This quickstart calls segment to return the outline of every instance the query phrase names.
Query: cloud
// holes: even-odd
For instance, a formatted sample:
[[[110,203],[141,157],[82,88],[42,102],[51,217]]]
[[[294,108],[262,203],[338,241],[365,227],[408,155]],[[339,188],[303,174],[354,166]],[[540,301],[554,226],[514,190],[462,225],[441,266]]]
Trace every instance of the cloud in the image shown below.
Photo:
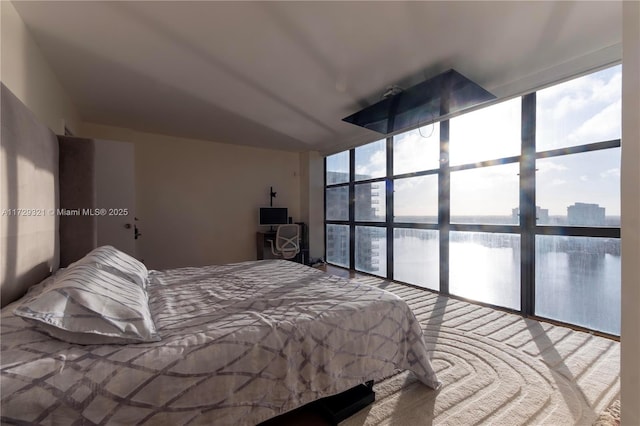
[[[600,172],[600,176],[603,178],[606,178],[611,177],[620,178],[620,169],[618,168],[613,168],[601,173]]]
[[[560,120],[568,116],[574,116],[590,109],[600,109],[620,99],[621,67],[614,67],[605,70],[574,79],[538,92],[537,100],[540,112],[547,114],[555,120]]]
[[[549,149],[620,138],[621,116],[621,67],[617,66],[541,90],[537,95],[537,143],[539,149]]]
[[[581,177],[580,175],[580,180],[584,182],[588,181],[589,180],[588,177],[589,176],[583,175]]]
[[[386,172],[386,156],[385,143],[385,139],[378,141],[356,148],[356,175],[365,179],[368,178],[385,176]]]
[[[540,174],[555,171],[564,171],[569,169],[565,165],[561,164],[548,160],[538,161],[537,166],[537,173]]]
[[[555,179],[551,181],[551,185],[556,186],[558,186],[563,185],[567,183],[567,181],[562,179]]]
[[[602,141],[616,139],[620,137],[621,123],[621,101],[619,98],[617,101],[607,106],[585,121],[573,132],[567,138],[573,143],[583,143],[591,141]]]

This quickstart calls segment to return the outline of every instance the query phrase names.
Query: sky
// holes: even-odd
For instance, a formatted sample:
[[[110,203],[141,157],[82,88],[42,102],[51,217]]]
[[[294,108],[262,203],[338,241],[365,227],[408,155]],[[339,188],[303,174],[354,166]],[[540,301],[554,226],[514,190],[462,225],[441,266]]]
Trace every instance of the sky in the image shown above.
[[[536,144],[538,152],[621,138],[621,65],[607,69],[537,91],[537,109]],[[618,216],[620,212],[620,148],[536,160],[536,205],[549,210],[550,215],[566,215],[567,207],[577,202],[594,203],[606,208],[606,216]],[[450,162],[451,166],[520,155],[520,97],[450,119]],[[519,202],[518,163],[451,172],[451,215],[509,215]],[[430,125],[395,137],[394,142],[394,173],[398,174],[439,168],[439,125]],[[437,180],[431,177],[395,180],[396,200],[394,207],[396,215],[430,215],[438,209],[431,204],[437,200],[437,190],[432,187]],[[356,175],[384,177],[386,166],[385,143],[382,139],[356,149]],[[327,158],[328,170],[348,172],[348,151]]]

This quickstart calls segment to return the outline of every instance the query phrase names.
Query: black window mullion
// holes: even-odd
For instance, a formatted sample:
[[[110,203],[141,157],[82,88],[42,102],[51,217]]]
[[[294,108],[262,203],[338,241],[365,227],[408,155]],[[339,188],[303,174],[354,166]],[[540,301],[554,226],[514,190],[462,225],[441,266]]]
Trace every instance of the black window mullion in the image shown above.
[[[438,224],[436,223],[422,223],[402,222],[395,222],[393,225],[394,228],[402,228],[419,229],[432,230],[436,230],[436,231],[440,229]]]
[[[521,142],[520,177],[520,201],[519,211],[521,243],[521,312],[526,315],[533,315],[535,311],[535,234],[537,215],[536,208],[535,165],[536,157],[535,153],[536,119],[536,94],[532,93],[522,97]]]
[[[394,234],[393,231],[394,205],[394,196],[393,165],[393,137],[388,137],[386,141],[386,192],[386,254],[387,252],[386,260],[387,266],[386,270],[388,279],[393,279],[394,275],[393,260],[393,241]]]
[[[593,227],[571,226],[551,226],[543,225],[535,227],[535,233],[539,235],[557,235],[564,236],[587,237],[619,238],[621,233],[620,228],[618,227]]]
[[[438,198],[439,210],[438,214],[439,234],[439,264],[440,270],[439,277],[440,283],[439,287],[442,294],[449,294],[449,267],[450,213],[450,180],[449,157],[449,120],[440,122],[440,167],[438,177],[439,181],[438,190]]]
[[[568,155],[569,154],[574,154],[597,151],[606,149],[617,148],[621,146],[621,139],[615,139],[606,141],[591,143],[583,145],[574,146],[546,151],[536,152],[535,155],[537,159],[545,158],[549,158]]]
[[[483,167],[488,167],[507,164],[515,163],[520,161],[520,156],[513,156],[499,159],[489,160],[475,163],[458,165],[450,167],[450,171],[454,172],[463,170],[476,169]]]
[[[323,228],[324,239],[324,243],[323,258],[327,261],[327,223],[326,219],[327,205],[326,199],[327,185],[327,158],[325,155],[323,162],[323,181],[324,185],[323,196],[323,219],[325,220],[325,224]]]
[[[516,225],[508,225],[486,224],[470,224],[456,223],[452,223],[448,226],[450,231],[472,232],[493,233],[520,233],[520,226]]]
[[[349,269],[355,270],[355,149],[350,149],[349,166]]]

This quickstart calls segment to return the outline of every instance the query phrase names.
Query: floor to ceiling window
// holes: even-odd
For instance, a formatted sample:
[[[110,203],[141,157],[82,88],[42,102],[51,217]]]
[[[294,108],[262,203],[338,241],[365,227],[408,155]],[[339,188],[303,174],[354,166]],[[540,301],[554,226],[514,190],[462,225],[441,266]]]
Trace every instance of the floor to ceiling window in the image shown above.
[[[620,185],[621,69],[618,65],[475,111],[326,157],[326,260],[330,263],[450,294],[615,335],[620,334]]]
[[[519,156],[521,152],[521,98],[516,98],[454,118],[450,121],[449,128],[450,214],[451,230],[449,234],[449,292],[455,295],[517,310],[521,308],[520,281],[520,236],[518,231],[519,219],[513,212],[519,205]]]
[[[621,67],[617,66],[538,91],[536,97],[536,175],[535,196],[540,212],[535,242],[535,299],[536,313],[542,316],[618,335],[620,331],[620,298],[621,276],[620,249],[620,199]]]

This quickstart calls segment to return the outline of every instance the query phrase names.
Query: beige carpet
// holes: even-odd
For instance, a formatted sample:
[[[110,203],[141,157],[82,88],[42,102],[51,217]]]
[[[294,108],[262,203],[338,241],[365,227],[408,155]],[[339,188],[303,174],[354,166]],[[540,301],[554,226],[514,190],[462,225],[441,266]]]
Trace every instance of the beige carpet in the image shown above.
[[[524,319],[519,316],[445,297],[426,291],[374,278],[357,279],[395,293],[407,301],[420,321],[433,351],[432,364],[443,384],[439,391],[433,391],[415,380],[411,373],[402,372],[375,384],[376,402],[343,422],[340,426],[381,425],[465,425],[485,424],[508,425],[591,425],[606,408],[619,397],[619,342],[534,320]]]

